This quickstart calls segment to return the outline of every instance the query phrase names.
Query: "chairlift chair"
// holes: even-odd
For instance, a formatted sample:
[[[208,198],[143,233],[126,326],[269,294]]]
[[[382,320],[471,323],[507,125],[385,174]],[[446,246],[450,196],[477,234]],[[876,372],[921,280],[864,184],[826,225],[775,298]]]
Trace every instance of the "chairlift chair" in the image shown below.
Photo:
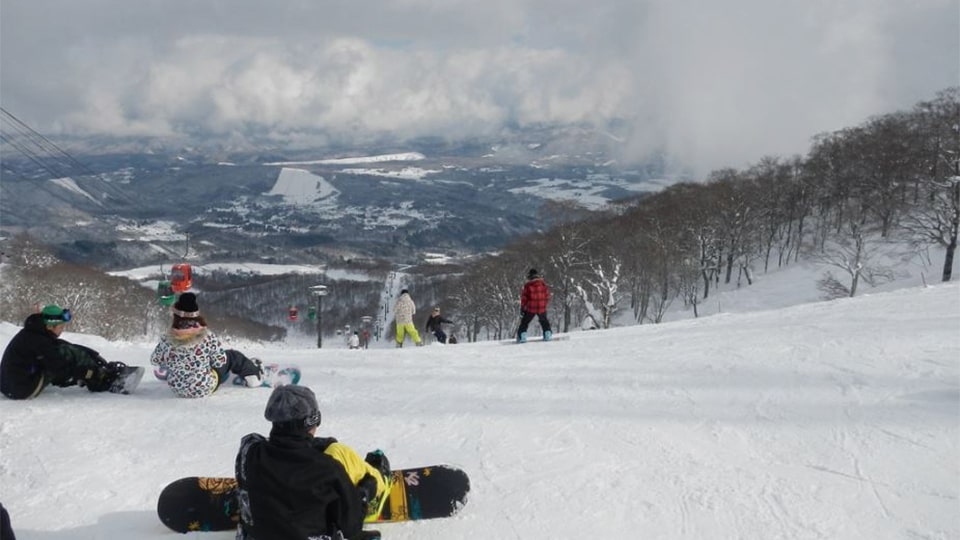
[[[192,286],[191,265],[187,263],[180,263],[172,266],[171,273],[171,288],[176,293],[180,293],[188,291]]]
[[[169,280],[162,280],[158,282],[157,289],[157,298],[160,305],[168,307],[174,304],[177,298]]]

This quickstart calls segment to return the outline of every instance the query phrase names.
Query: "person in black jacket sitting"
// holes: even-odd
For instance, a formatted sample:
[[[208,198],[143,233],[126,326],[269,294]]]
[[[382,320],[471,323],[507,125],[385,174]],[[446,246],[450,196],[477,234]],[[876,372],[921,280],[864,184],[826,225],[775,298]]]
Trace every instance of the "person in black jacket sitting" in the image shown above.
[[[67,387],[76,385],[85,386],[92,392],[108,391],[127,366],[119,362],[108,363],[96,350],[69,342],[59,337],[71,319],[70,310],[54,305],[46,305],[42,310],[27,317],[22,328],[9,342],[0,361],[0,393],[11,399],[27,399],[35,397],[48,385]]]
[[[237,538],[241,540],[298,540],[317,539],[330,540],[379,538],[377,531],[361,531],[366,516],[379,513],[389,491],[389,462],[381,451],[371,452],[363,459],[352,449],[332,438],[315,438],[321,417],[315,394],[306,386],[286,385],[274,389],[267,403],[264,416],[273,425],[268,439],[255,433],[243,437],[236,460],[235,473],[239,488],[240,518]]]

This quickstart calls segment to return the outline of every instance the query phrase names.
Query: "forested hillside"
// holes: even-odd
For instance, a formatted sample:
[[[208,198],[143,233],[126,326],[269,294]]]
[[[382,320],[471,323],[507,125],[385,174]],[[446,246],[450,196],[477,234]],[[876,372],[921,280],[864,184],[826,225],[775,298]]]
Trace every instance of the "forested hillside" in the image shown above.
[[[602,212],[587,212],[573,203],[544,204],[543,220],[559,225],[515,241],[496,254],[466,259],[455,265],[408,267],[403,279],[417,286],[420,305],[443,303],[447,312],[456,314],[463,336],[469,340],[510,338],[518,318],[517,294],[528,269],[534,266],[547,276],[553,290],[550,317],[563,333],[587,320],[600,329],[628,321],[636,324],[661,322],[670,306],[681,304],[698,316],[698,307],[719,285],[749,287],[757,275],[805,260],[819,262],[829,269],[817,279],[823,298],[855,295],[865,286],[875,286],[895,278],[888,261],[915,255],[935,246],[947,253],[937,279],[951,281],[960,217],[960,88],[953,87],[909,110],[874,117],[854,127],[816,136],[807,156],[766,156],[747,168],[714,170],[703,182],[674,184],[653,195],[624,200]],[[166,311],[155,302],[153,292],[131,281],[104,275],[92,269],[62,262],[27,236],[11,242],[5,259],[0,312],[4,321],[19,323],[35,303],[56,302],[76,308],[76,330],[118,339],[155,334],[168,323]],[[300,276],[234,276],[223,274],[200,278],[206,308],[225,332],[252,339],[283,340],[290,332],[313,333],[311,324],[289,325],[287,306],[310,306],[309,287],[316,278]],[[372,264],[366,282],[329,282],[336,290],[321,312],[332,333],[367,316],[387,313],[392,293],[385,294],[388,263]],[[388,319],[378,322],[389,329]]]

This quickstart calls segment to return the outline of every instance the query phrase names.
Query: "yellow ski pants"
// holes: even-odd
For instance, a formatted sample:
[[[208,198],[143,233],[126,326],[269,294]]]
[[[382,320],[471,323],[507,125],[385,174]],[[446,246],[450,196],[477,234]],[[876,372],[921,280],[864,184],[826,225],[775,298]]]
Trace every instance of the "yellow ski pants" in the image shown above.
[[[417,330],[413,323],[409,323],[403,325],[397,324],[396,329],[396,341],[398,345],[402,345],[404,341],[406,332],[409,334],[414,343],[419,344],[421,343],[421,339]]]

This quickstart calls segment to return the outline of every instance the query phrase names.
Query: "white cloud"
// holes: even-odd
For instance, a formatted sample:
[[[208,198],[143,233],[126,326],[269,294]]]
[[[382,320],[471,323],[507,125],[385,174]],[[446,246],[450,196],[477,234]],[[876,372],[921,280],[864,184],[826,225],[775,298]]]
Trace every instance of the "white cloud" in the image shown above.
[[[804,153],[813,134],[859,123],[871,115],[907,107],[958,81],[960,28],[956,3],[950,0],[827,2],[775,2],[744,0],[720,4],[662,0],[581,2],[536,0],[438,3],[415,0],[364,3],[363,8],[346,3],[288,2],[279,7],[245,1],[168,6],[107,0],[51,5],[24,0],[4,0],[0,20],[1,86],[5,107],[44,132],[155,134],[211,132],[234,136],[249,129],[292,136],[314,129],[353,136],[382,131],[399,136],[429,135],[462,136],[494,131],[505,123],[569,122],[626,118],[634,123],[628,150],[637,158],[661,146],[701,170],[756,160],[764,154]]]

